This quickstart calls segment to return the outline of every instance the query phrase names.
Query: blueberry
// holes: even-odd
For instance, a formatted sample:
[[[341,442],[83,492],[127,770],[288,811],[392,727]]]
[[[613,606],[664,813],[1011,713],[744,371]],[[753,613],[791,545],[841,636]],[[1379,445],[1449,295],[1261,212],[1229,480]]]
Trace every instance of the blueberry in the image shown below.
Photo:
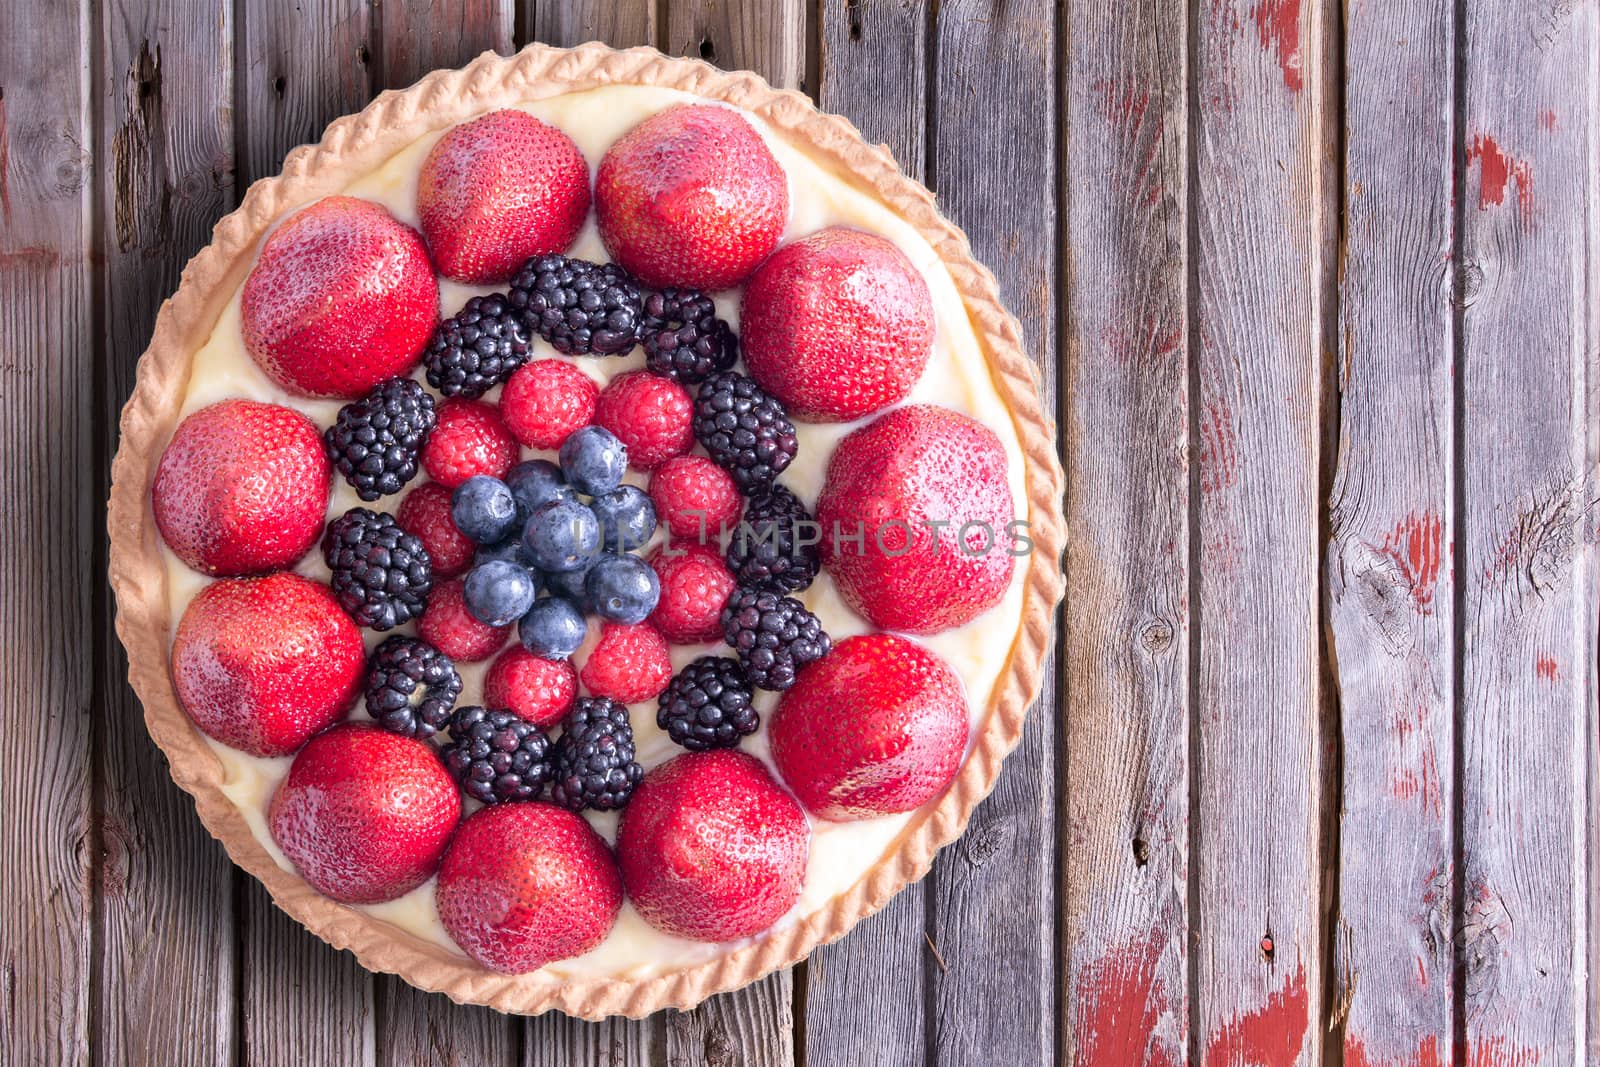
[[[627,465],[626,447],[610,432],[599,426],[586,426],[572,433],[561,446],[559,453],[560,465],[569,484],[579,492],[591,496],[598,496],[609,492],[619,486]]]
[[[467,537],[480,544],[497,544],[513,532],[518,516],[516,503],[511,490],[503,481],[486,475],[474,475],[453,491],[451,512],[454,525]]]
[[[494,560],[510,562],[526,567],[532,567],[532,562],[528,555],[524,544],[520,536],[512,536],[496,544],[479,547],[474,558],[474,565],[479,566]]]
[[[554,595],[560,595],[572,601],[586,612],[593,610],[586,592],[586,579],[589,567],[587,566],[582,569],[564,572],[551,572],[544,575],[545,588]]]
[[[644,491],[633,485],[623,485],[612,491],[594,498],[590,505],[600,524],[603,548],[613,552],[626,552],[641,548],[653,534],[656,524],[656,516],[652,501]]]
[[[567,485],[559,467],[548,460],[536,459],[520,463],[511,468],[505,479],[515,499],[524,519],[540,506],[554,500],[576,500],[576,492]]]
[[[605,555],[589,570],[586,580],[586,590],[597,614],[607,619],[627,624],[641,623],[655,609],[660,593],[659,580],[653,568],[637,557],[626,555]]]
[[[519,632],[522,643],[530,653],[550,659],[566,659],[579,649],[587,634],[587,623],[581,610],[570,601],[562,597],[553,596],[537,600],[521,620]]]
[[[588,507],[574,501],[553,501],[540,506],[529,517],[523,536],[528,557],[537,568],[546,572],[579,570],[587,566],[598,551],[600,538],[598,520]]]
[[[516,563],[499,560],[493,560],[474,568],[465,579],[463,594],[467,609],[478,620],[490,626],[504,626],[516,621],[528,612],[533,605],[538,591],[535,577],[527,568]]]

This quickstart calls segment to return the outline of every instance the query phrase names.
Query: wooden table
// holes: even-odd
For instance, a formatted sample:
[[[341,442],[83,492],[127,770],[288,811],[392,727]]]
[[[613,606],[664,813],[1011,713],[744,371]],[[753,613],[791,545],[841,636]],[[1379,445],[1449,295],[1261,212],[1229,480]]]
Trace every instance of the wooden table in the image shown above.
[[[1600,383],[1600,7],[1592,0],[838,0],[432,0],[117,0],[7,3],[0,10],[0,677],[10,744],[0,768],[0,1063],[401,1064],[1021,1065],[1551,1067],[1600,1059],[1596,890],[1596,565]],[[1053,677],[993,795],[927,879],[807,963],[689,1012],[595,1025],[466,1009],[363,970],[283,917],[207,836],[144,732],[110,625],[102,510],[116,422],[159,301],[248,183],[376,92],[487,50],[594,39],[694,55],[804,90],[894,149],[996,270],[1054,398],[1069,477],[1070,589]]]

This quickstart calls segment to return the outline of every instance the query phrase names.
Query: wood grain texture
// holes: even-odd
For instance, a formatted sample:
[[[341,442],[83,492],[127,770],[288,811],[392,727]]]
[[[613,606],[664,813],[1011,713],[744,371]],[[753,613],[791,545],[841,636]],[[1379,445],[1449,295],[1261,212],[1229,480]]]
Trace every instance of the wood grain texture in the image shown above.
[[[1340,287],[1339,459],[1330,501],[1331,541],[1327,551],[1328,615],[1339,673],[1342,768],[1338,913],[1332,949],[1336,983],[1331,1021],[1342,1026],[1345,1061],[1357,1065],[1415,1064],[1431,1049],[1450,1049],[1454,1039],[1452,913],[1455,651],[1454,498],[1455,494],[1452,254],[1454,7],[1448,0],[1405,5],[1358,5],[1346,17],[1344,244]]]
[[[1459,201],[1464,282],[1461,362],[1464,532],[1459,574],[1463,584],[1461,963],[1465,971],[1465,1039],[1474,1062],[1492,1065],[1581,1062],[1587,1053],[1587,904],[1596,888],[1588,883],[1589,742],[1595,710],[1595,541],[1600,492],[1596,477],[1600,359],[1596,266],[1600,261],[1600,176],[1595,149],[1600,72],[1600,12],[1593,4],[1469,4],[1464,28],[1465,186]]]
[[[749,69],[759,74],[776,87],[815,91],[803,84],[807,60],[807,10],[804,0],[667,0],[663,50],[669,54],[699,57],[727,70]]]
[[[1066,250],[1066,410],[1062,423],[1069,486],[1065,690],[1067,695],[1063,911],[1066,960],[1062,981],[1068,1055],[1081,1067],[1184,1063],[1188,1044],[1187,937],[1190,583],[1186,253],[1185,20],[1181,2],[1149,5],[1148,17],[1131,19],[1115,8],[1075,8],[1065,82]]]
[[[652,0],[568,0],[558,3],[524,0],[523,25],[530,27],[532,40],[561,47],[572,47],[594,39],[618,48],[657,44],[657,4]]]

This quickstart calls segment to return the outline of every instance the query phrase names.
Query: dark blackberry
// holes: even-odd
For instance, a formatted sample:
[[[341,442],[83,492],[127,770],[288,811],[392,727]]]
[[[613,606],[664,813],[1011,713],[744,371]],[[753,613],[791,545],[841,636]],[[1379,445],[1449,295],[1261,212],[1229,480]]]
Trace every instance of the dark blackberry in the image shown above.
[[[598,264],[559,255],[544,255],[528,260],[511,282],[507,300],[523,317],[524,324],[564,354],[622,355],[633,348],[641,315],[642,296],[639,287],[621,267],[611,263]]]
[[[597,810],[616,810],[625,805],[643,775],[642,767],[636,762],[634,739],[626,707],[611,698],[587,697],[579,699],[564,724],[564,730],[555,747],[550,801],[574,811],[590,808]]]
[[[753,704],[753,691],[743,669],[737,661],[726,657],[702,656],[691,663],[676,675],[659,698],[657,725],[666,731],[671,740],[691,751],[736,747],[743,736],[753,733],[759,727],[760,717]]]
[[[739,589],[728,599],[721,616],[725,640],[736,652],[752,686],[779,692],[790,687],[799,669],[831,652],[831,639],[823,630],[819,619],[796,600],[768,590]]]
[[[324,434],[325,449],[332,463],[365,501],[375,501],[382,496],[397,493],[417,474],[420,450],[437,422],[434,399],[420,384],[410,379],[392,378],[377,385],[365,398],[342,406],[333,425]]]
[[[780,403],[749,378],[735,372],[722,372],[706,380],[698,389],[692,426],[697,440],[720,466],[729,471],[742,492],[751,494],[767,488],[794,458],[798,448],[795,428]]]
[[[479,397],[508,378],[528,358],[530,334],[520,312],[513,308],[505,295],[493,294],[471,298],[459,312],[439,325],[422,357],[428,382],[446,396]]]
[[[752,495],[747,503],[743,520],[731,535],[726,556],[728,567],[741,587],[769,589],[781,593],[789,593],[805,589],[811,585],[820,567],[819,551],[820,529],[799,498],[781,485],[773,485],[768,490]]]
[[[447,768],[468,795],[486,804],[532,800],[537,798],[551,774],[551,743],[545,732],[508,710],[492,710],[476,705],[459,708],[450,719],[449,734],[452,740],[441,751]]]
[[[638,339],[645,350],[648,370],[686,385],[698,384],[713,374],[730,369],[738,357],[737,341],[727,322],[717,317],[713,299],[697,290],[670,288],[645,295]]]
[[[356,506],[328,525],[321,545],[325,561],[332,573],[331,590],[343,609],[360,625],[383,632],[421,615],[432,586],[432,567],[430,558],[420,539],[402,529],[392,515]]]
[[[462,690],[462,681],[451,659],[432,645],[419,639],[402,636],[392,636],[382,641],[368,662],[365,697],[366,710],[379,725],[390,732],[428,740],[449,721],[452,709]]]

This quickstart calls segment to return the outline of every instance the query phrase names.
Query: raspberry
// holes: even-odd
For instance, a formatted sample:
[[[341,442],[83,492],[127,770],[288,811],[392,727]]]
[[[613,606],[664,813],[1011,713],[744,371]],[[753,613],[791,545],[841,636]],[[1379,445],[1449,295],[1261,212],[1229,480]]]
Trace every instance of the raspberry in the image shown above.
[[[656,697],[671,680],[672,669],[667,642],[658,630],[647,622],[632,625],[608,622],[602,626],[599,640],[590,652],[580,674],[581,682],[593,696],[610,698],[625,704],[634,703]]]
[[[473,475],[486,474],[501,479],[520,456],[517,442],[503,423],[496,408],[489,403],[452,397],[439,406],[436,427],[425,444],[422,455],[423,466],[432,478],[450,489],[456,488]]]
[[[615,377],[600,394],[595,412],[595,422],[614,434],[627,447],[629,466],[649,472],[670,458],[687,453],[694,446],[693,420],[694,402],[683,388],[670,380],[642,371],[633,371]]]
[[[428,601],[426,609],[417,624],[417,633],[425,640],[458,663],[478,662],[489,658],[503,646],[511,633],[512,627],[491,627],[479,621],[468,610],[465,603],[463,581],[456,579],[436,585]]]
[[[428,482],[411,490],[401,502],[395,516],[400,526],[420,540],[432,561],[435,579],[450,579],[462,574],[472,565],[476,545],[455,527],[451,515],[452,490],[436,482]]]
[[[670,643],[691,644],[720,640],[722,636],[721,611],[736,586],[736,581],[712,546],[691,545],[681,554],[670,554],[659,548],[648,558],[659,579],[661,588],[659,601],[649,620]]]
[[[714,544],[723,530],[732,530],[740,516],[743,500],[733,477],[707,457],[687,454],[667,460],[652,473],[649,490],[658,521],[669,529],[673,537],[701,544]]]
[[[488,706],[509,709],[523,719],[543,729],[552,728],[571,711],[577,692],[577,674],[570,662],[551,660],[534,655],[519,645],[513,645],[500,655],[489,669],[483,683],[483,700]]]
[[[557,359],[544,359],[527,363],[512,375],[502,392],[500,403],[501,416],[506,426],[521,443],[531,448],[556,450],[575,429],[593,422],[599,386],[572,363]]]

